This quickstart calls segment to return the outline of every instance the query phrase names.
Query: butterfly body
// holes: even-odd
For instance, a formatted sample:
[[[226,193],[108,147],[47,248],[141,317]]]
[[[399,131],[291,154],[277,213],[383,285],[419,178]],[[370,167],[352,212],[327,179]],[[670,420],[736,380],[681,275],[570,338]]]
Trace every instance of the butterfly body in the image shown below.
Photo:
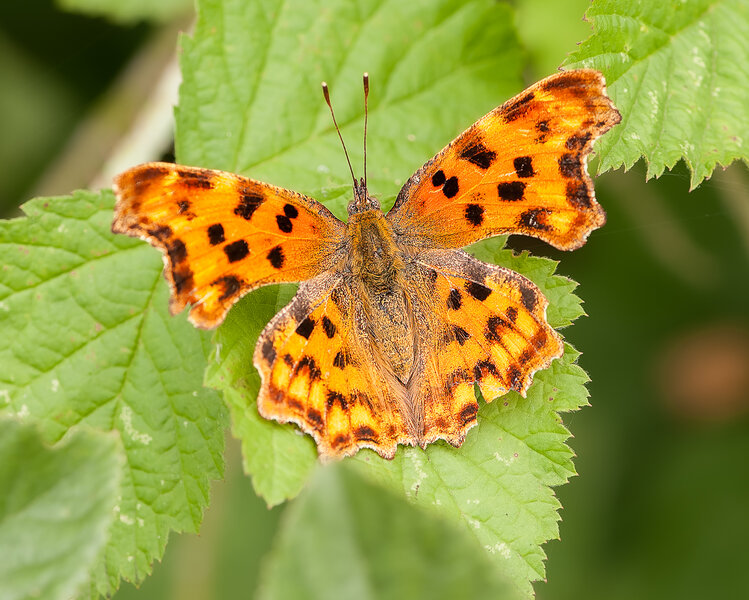
[[[341,458],[367,447],[390,459],[399,444],[426,445],[441,438],[458,447],[476,421],[478,409],[474,386],[478,386],[487,402],[511,390],[525,396],[533,375],[563,353],[562,339],[546,320],[547,299],[531,281],[508,269],[477,260],[460,248],[501,232],[533,235],[561,249],[576,249],[605,219],[584,166],[594,140],[621,119],[605,93],[603,77],[594,70],[563,72],[543,80],[486,115],[417,171],[405,184],[387,215],[362,181],[355,182],[347,224],[310,197],[230,173],[154,162],[128,170],[115,180],[117,202],[113,231],[144,238],[163,251],[173,313],[191,304],[190,320],[200,327],[217,327],[233,303],[253,288],[273,283],[301,282],[295,298],[270,321],[258,339],[253,361],[262,379],[257,401],[258,411],[267,418],[296,424],[315,438],[321,458]]]

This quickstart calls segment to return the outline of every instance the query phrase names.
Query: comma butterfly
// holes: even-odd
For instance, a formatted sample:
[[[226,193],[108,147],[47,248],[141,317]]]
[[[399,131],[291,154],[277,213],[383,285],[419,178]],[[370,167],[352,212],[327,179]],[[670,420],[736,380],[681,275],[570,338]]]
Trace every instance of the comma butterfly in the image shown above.
[[[283,423],[292,422],[314,437],[321,458],[342,458],[368,446],[387,459],[394,456],[398,443],[424,446],[441,438],[458,447],[477,418],[478,406],[473,388],[476,383],[488,401],[512,389],[524,396],[535,373],[563,354],[562,340],[546,320],[547,301],[533,282],[509,269],[479,261],[459,248],[497,234],[526,234],[565,250],[577,249],[606,220],[585,167],[593,142],[621,119],[606,93],[602,74],[588,69],[562,72],[542,80],[484,116],[410,177],[387,215],[368,192],[365,179],[355,180],[346,224],[338,220],[325,206],[306,196],[231,173],[164,163],[146,163],[120,174],[115,181],[117,200],[112,231],[145,239],[164,253],[165,274],[171,288],[170,310],[174,314],[191,305],[189,320],[200,328],[216,328],[239,297],[260,286],[282,282],[302,282],[294,299],[268,323],[257,343],[253,361],[263,379],[257,401],[260,415]]]

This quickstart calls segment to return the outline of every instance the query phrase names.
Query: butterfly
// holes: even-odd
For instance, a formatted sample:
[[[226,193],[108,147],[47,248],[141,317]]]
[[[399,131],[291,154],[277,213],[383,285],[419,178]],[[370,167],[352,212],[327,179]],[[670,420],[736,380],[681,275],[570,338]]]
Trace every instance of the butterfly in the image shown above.
[[[385,215],[363,179],[355,180],[346,223],[339,220],[322,204],[302,194],[227,172],[156,162],[137,166],[115,177],[116,205],[112,231],[145,239],[163,252],[172,315],[190,305],[189,320],[201,329],[218,327],[233,304],[251,290],[273,283],[301,282],[295,297],[264,327],[253,357],[262,380],[257,402],[260,415],[284,423],[293,422],[314,438],[321,459],[342,458],[366,447],[392,459],[399,444],[424,446],[441,438],[458,448],[477,419],[476,383],[487,401],[513,390],[524,396],[535,373],[563,354],[562,339],[546,320],[547,300],[533,282],[509,269],[479,261],[460,248],[488,237],[503,234],[531,235],[565,251],[577,248],[606,220],[585,167],[594,141],[622,119],[606,94],[604,77],[593,69],[560,72],[540,81],[481,118],[411,176],[400,191],[391,210]]]

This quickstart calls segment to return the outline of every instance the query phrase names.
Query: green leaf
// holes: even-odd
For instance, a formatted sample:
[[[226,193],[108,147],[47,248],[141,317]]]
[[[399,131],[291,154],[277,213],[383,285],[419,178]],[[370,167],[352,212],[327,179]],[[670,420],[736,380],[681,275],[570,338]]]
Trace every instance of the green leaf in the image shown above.
[[[149,0],[56,0],[57,4],[61,9],[93,16],[100,16],[108,18],[116,22],[129,23],[144,20],[160,22],[189,14],[193,7],[193,0],[160,0],[156,2]]]
[[[443,599],[464,598],[518,599],[522,597],[518,590],[501,579],[473,538],[443,520],[417,509],[402,499],[356,476],[351,470],[339,466],[320,469],[307,490],[285,513],[280,535],[268,562],[260,598],[265,600],[295,598],[315,599],[346,598],[370,599],[383,598]]]
[[[89,431],[76,431],[52,448],[44,444],[35,428],[12,420],[0,419],[0,553],[0,596],[5,600],[30,598],[69,599],[87,579],[89,569],[104,546],[119,488],[122,459],[117,437]]]
[[[749,103],[745,100],[749,89],[749,43],[749,3],[735,0],[704,0],[659,2],[611,0],[596,0],[586,14],[595,26],[595,33],[580,46],[567,63],[567,67],[591,67],[601,70],[606,77],[611,98],[624,116],[621,123],[595,146],[601,158],[599,170],[603,171],[624,165],[628,169],[642,156],[647,161],[647,177],[659,176],[683,157],[691,171],[692,189],[711,174],[717,164],[727,165],[736,159],[749,159]]]
[[[150,572],[153,560],[161,557],[170,531],[196,531],[208,500],[210,480],[221,476],[226,410],[213,392],[200,388],[209,348],[208,337],[189,325],[183,316],[173,318],[167,313],[168,291],[162,277],[162,264],[157,252],[142,242],[109,233],[113,206],[113,193],[76,192],[73,196],[32,200],[22,207],[29,217],[0,222],[0,241],[5,263],[0,271],[0,390],[5,413],[36,422],[46,441],[58,441],[71,427],[82,424],[104,431],[118,430],[126,453],[120,497],[106,548],[92,575],[92,593],[112,593],[121,577],[137,582]]]
[[[183,79],[176,116],[176,149],[178,162],[228,170],[306,193],[345,183],[350,187],[350,175],[319,84],[324,80],[329,84],[336,115],[357,173],[362,174],[363,91],[362,72],[370,73],[368,164],[370,188],[376,195],[394,198],[399,188],[413,172],[467,126],[521,88],[521,54],[512,27],[512,13],[508,6],[489,0],[381,0],[333,0],[324,4],[275,0],[248,3],[243,0],[201,0],[194,37],[183,39],[182,71]]]
[[[259,333],[265,325],[292,296],[295,286],[275,286],[254,291],[231,310],[215,337],[216,348],[215,361],[211,362],[206,373],[206,385],[222,391],[231,412],[234,435],[242,442],[244,470],[252,476],[254,488],[270,507],[298,495],[317,463],[317,452],[312,437],[301,435],[297,429],[266,420],[259,415],[255,402],[260,384],[260,377],[253,365],[254,347]]]
[[[521,88],[521,54],[512,29],[512,13],[508,7],[489,0],[341,1],[327,3],[324,10],[312,3],[269,0],[255,2],[207,0],[199,3],[199,17],[193,38],[183,38],[183,81],[177,115],[176,154],[181,163],[231,170],[316,196],[342,218],[351,193],[350,175],[319,86],[322,79],[327,80],[343,135],[350,140],[361,140],[363,121],[362,72],[370,73],[368,172],[371,190],[390,204],[404,181],[457,134]],[[259,378],[252,364],[253,346],[263,326],[290,296],[280,301],[275,290],[261,289],[239,303],[216,335],[220,358],[208,373],[208,384],[222,390],[232,410],[234,432],[242,441],[246,468],[258,493],[271,505],[298,494],[316,460],[311,440],[259,417],[254,405]],[[361,164],[361,144],[352,142],[349,148],[353,165]]]

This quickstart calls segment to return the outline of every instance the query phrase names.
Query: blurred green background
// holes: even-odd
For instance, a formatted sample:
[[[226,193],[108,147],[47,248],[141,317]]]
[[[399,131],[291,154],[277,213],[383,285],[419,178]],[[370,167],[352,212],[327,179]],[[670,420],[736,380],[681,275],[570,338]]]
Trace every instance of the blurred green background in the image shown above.
[[[540,599],[746,597],[749,590],[743,572],[749,528],[749,468],[749,175],[743,164],[721,171],[691,194],[687,169],[681,164],[659,180],[646,183],[640,164],[629,173],[608,173],[597,180],[598,197],[608,213],[608,222],[582,249],[566,255],[532,240],[511,239],[511,246],[562,260],[558,271],[575,279],[589,315],[563,333],[583,353],[580,362],[591,376],[591,407],[567,416],[579,476],[557,491],[563,506],[560,540],[548,543],[547,582],[534,586]],[[17,215],[17,205],[34,195],[61,194],[108,180],[108,170],[131,151],[122,141],[148,106],[150,93],[169,67],[178,30],[190,28],[189,5],[179,3],[158,23],[116,24],[105,19],[64,12],[47,0],[7,3],[0,24],[0,165],[0,211],[5,217]],[[238,445],[229,439],[226,480],[216,484],[200,536],[173,536],[163,562],[138,590],[124,583],[116,599],[251,597],[283,507],[268,512],[241,471]],[[575,44],[590,34],[590,25],[581,20],[588,0],[561,2],[516,1],[518,30],[528,50],[527,83],[553,72]],[[148,159],[170,154],[168,137],[153,142]]]

